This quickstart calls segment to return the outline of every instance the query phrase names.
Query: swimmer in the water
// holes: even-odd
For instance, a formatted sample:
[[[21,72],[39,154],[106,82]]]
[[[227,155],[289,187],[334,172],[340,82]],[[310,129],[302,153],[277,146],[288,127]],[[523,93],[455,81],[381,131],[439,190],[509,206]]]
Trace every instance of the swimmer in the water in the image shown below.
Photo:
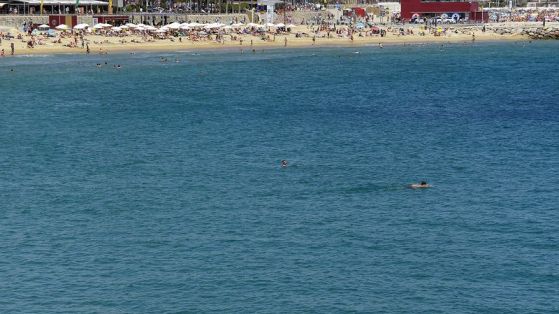
[[[282,161],[282,167],[287,167],[287,162],[284,158]]]
[[[423,181],[419,184],[413,184],[408,187],[413,189],[416,188],[429,188],[433,187],[432,185],[428,185],[426,181]]]

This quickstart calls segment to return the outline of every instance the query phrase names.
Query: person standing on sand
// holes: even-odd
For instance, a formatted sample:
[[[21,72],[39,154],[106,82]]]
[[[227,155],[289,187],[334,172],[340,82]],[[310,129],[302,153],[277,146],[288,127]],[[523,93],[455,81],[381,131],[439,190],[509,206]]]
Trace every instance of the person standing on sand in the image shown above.
[[[2,49],[0,55],[0,57],[4,57],[5,55],[4,49]]]
[[[15,48],[14,43],[12,43],[10,44],[11,50],[11,54],[13,57],[15,50]]]
[[[89,54],[90,52],[89,44],[87,44],[86,47],[86,53]]]
[[[476,34],[472,33],[472,42],[476,41],[475,40],[475,35]]]
[[[285,37],[284,40],[284,47],[288,46],[287,45],[287,37]]]

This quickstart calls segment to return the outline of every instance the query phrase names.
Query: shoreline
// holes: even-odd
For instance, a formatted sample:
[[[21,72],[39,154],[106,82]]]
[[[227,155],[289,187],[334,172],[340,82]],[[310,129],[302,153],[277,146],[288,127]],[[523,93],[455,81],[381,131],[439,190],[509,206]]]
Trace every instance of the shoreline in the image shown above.
[[[353,47],[358,48],[375,46],[380,44],[388,46],[394,46],[400,44],[414,45],[419,44],[442,44],[449,43],[454,44],[461,43],[472,44],[471,38],[468,34],[442,37],[418,36],[384,37],[370,37],[358,38],[352,43],[345,39],[325,39],[319,38],[314,45],[310,38],[289,41],[286,47],[283,43],[282,35],[279,40],[274,42],[263,42],[259,39],[255,41],[252,47],[248,44],[241,45],[236,42],[216,43],[212,41],[200,42],[173,42],[129,43],[123,44],[112,42],[108,44],[90,44],[90,55],[102,55],[98,51],[105,51],[109,54],[120,54],[142,52],[173,52],[186,50],[191,51],[237,51],[242,50],[247,53],[253,50],[270,49],[298,49],[321,48],[349,48]],[[16,47],[14,56],[29,55],[56,55],[60,54],[87,55],[85,49],[79,48],[72,48],[61,46],[48,45],[31,48]],[[475,42],[487,43],[492,42],[503,42],[526,41],[530,40],[528,36],[485,34],[476,36]],[[9,46],[3,46],[8,41],[4,41],[0,48],[7,50],[6,58],[12,57],[9,53]],[[118,36],[112,39],[119,39]]]

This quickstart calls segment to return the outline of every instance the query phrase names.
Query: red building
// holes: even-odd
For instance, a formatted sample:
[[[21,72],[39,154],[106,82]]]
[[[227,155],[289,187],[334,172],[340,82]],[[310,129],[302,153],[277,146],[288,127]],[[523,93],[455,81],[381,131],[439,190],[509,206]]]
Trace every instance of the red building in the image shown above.
[[[401,0],[401,17],[409,21],[412,17],[427,17],[425,18],[437,17],[445,14],[450,18],[458,16],[462,19],[467,18],[471,20],[484,20],[488,19],[488,14],[483,15],[479,10],[478,2],[453,2],[442,0]]]

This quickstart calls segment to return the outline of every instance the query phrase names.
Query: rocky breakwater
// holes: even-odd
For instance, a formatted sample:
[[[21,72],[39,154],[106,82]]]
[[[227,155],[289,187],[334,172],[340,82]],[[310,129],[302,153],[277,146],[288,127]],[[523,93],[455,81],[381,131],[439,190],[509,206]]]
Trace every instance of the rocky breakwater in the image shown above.
[[[522,28],[516,27],[494,27],[493,30],[496,34],[503,35],[516,35],[529,37],[531,39],[559,39],[559,26],[554,26],[552,27],[520,27]]]

